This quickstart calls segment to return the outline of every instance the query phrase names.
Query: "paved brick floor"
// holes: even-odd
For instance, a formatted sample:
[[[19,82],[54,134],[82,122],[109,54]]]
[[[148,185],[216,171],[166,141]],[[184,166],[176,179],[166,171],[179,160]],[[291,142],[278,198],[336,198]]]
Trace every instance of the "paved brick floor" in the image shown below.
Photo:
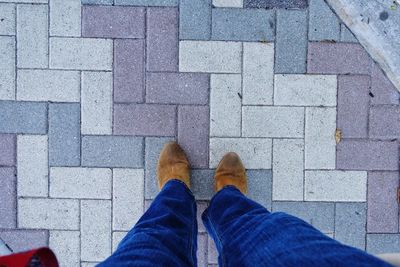
[[[199,202],[199,215],[212,195],[212,173],[220,158],[226,151],[233,150],[241,155],[248,169],[251,197],[274,211],[286,211],[302,218],[341,242],[375,253],[398,251],[400,246],[399,212],[396,195],[399,179],[400,106],[398,93],[352,35],[321,0],[293,0],[287,1],[261,0],[152,0],[5,0],[0,1],[0,236],[16,251],[47,244],[56,251],[62,266],[91,266],[107,257],[156,196],[155,167],[159,151],[165,142],[175,139],[186,149],[193,167],[193,190]],[[199,266],[214,266],[217,261],[214,245],[199,223]]]

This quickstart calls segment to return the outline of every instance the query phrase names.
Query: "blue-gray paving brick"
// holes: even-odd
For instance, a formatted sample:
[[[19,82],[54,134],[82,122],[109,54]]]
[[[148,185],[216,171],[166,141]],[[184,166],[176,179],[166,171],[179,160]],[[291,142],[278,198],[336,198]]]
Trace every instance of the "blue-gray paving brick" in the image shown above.
[[[325,2],[324,0],[310,0],[309,11],[309,40],[315,41],[328,40],[333,40],[338,41],[340,38],[340,25],[339,21],[337,17]]]
[[[116,6],[117,5],[123,5],[142,6],[177,6],[179,1],[180,0],[114,0]]]
[[[274,8],[306,8],[308,4],[306,0],[244,0],[244,8],[265,8],[269,9]]]
[[[389,253],[400,253],[400,234],[367,234],[367,252],[374,254]]]
[[[265,207],[269,210],[271,210],[272,204],[272,174],[271,170],[247,170],[248,182],[248,197],[253,200],[257,202]]]
[[[70,103],[66,104],[49,104],[49,162],[50,166],[80,166],[80,103]]]
[[[352,42],[357,43],[358,41],[350,30],[342,23],[341,26],[340,41],[343,42]]]
[[[113,4],[113,0],[81,0],[82,5],[111,5]]]
[[[288,202],[284,201],[282,202],[278,202],[274,201],[272,205],[272,209],[274,212],[281,211],[297,217],[309,223],[321,231],[325,233],[334,233],[334,208],[335,208],[333,203],[319,202]]]
[[[34,134],[45,134],[47,131],[47,104],[39,102],[32,102],[0,101],[0,133],[11,133]]]
[[[242,41],[273,41],[274,39],[275,32],[274,11],[270,10],[256,9],[228,8],[217,8],[212,10],[212,40],[219,40]]]
[[[210,200],[214,194],[214,170],[209,169],[205,169],[201,170],[200,169],[196,170],[192,170],[191,173],[191,189],[194,195],[197,200]]]
[[[180,39],[203,40],[209,40],[211,36],[211,0],[180,0],[180,6],[179,33]]]
[[[146,137],[145,140],[145,199],[154,199],[159,192],[157,182],[156,172],[156,168],[160,152],[165,144],[175,139],[168,137]]]
[[[360,249],[365,250],[366,221],[366,203],[336,203],[335,222],[335,239],[343,243]]]
[[[143,160],[144,154],[143,139],[142,137],[120,136],[84,136],[82,139],[82,166],[93,167],[118,167],[139,168],[143,168]]]
[[[277,10],[277,22],[275,56],[275,73],[306,73],[307,48],[307,11],[303,10]]]

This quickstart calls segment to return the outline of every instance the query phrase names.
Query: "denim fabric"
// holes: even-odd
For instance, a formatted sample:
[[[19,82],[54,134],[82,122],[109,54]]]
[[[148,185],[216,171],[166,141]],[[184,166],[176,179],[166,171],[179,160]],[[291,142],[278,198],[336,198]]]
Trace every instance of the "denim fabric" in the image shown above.
[[[176,180],[172,180],[165,184],[162,190],[153,201],[151,205],[134,227],[124,238],[120,243],[116,251],[107,259],[97,266],[103,267],[108,266],[136,266],[140,267],[169,266],[197,266],[196,249],[197,251],[197,236],[196,205],[194,197],[191,192],[183,182]]]
[[[316,266],[320,267],[329,266],[391,266],[376,258],[358,249],[344,245],[330,238],[299,218],[280,212],[271,213],[262,206],[244,196],[239,190],[232,186],[227,186],[216,194],[202,216],[206,229],[214,240],[219,254],[219,266]]]
[[[326,236],[307,223],[297,218],[281,212],[271,213],[262,206],[244,196],[239,190],[232,186],[227,186],[218,192],[213,198],[209,206],[203,214],[202,218],[209,233],[214,240],[219,253],[219,266],[320,266],[390,266],[382,261],[360,250],[342,244]],[[196,205],[193,195],[183,182],[172,180],[167,183],[146,212],[135,226],[120,243],[115,253],[97,266],[197,266],[196,260],[197,238]]]

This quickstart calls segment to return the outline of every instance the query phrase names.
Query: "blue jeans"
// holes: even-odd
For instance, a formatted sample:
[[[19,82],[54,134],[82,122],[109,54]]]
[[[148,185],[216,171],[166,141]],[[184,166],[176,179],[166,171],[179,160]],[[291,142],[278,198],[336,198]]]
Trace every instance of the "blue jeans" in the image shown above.
[[[202,219],[208,232],[214,240],[219,254],[219,266],[352,266],[391,266],[380,260],[358,249],[344,245],[328,237],[304,221],[293,216],[281,212],[271,213],[261,205],[249,199],[233,186],[226,186],[213,197],[209,206],[202,215]],[[103,267],[108,266],[196,266],[197,234],[196,207],[194,196],[184,183],[177,180],[171,180],[163,188],[144,215],[120,243],[116,251],[107,259],[97,266]]]

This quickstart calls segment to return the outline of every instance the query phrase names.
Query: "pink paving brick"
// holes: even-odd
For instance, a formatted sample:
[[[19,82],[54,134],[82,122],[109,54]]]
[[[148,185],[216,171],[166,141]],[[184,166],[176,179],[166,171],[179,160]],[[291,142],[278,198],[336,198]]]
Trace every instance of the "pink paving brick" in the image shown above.
[[[144,102],[144,96],[145,92],[144,85],[145,70],[144,55],[144,40],[139,40],[117,39],[114,43],[114,102],[132,102],[139,103]]]
[[[386,76],[377,64],[373,63],[371,71],[371,93],[374,95],[371,98],[371,104],[400,104],[400,94],[394,86]]]
[[[178,143],[181,145],[188,155],[192,167],[197,168],[208,168],[209,146],[209,110],[208,106],[180,106],[178,109]]]
[[[395,141],[381,141],[361,140],[363,141],[355,140],[342,140],[337,146],[337,169],[354,170],[399,170],[399,144]]]
[[[337,74],[370,74],[371,59],[361,45],[348,43],[339,43],[317,42],[310,42],[308,46],[308,60],[307,69],[308,73]]]
[[[4,167],[0,169],[0,224],[0,228],[16,228],[16,203],[17,199],[16,192],[17,191],[16,186],[16,180],[15,169],[12,167]]]
[[[121,135],[155,136],[175,136],[176,132],[175,130],[176,120],[176,107],[171,105],[162,105],[140,104],[116,104],[114,107],[114,134]]]
[[[15,137],[14,135],[6,134],[0,134],[0,166],[11,166],[15,165],[15,143],[16,145]]]
[[[338,79],[338,92],[337,121],[337,126],[342,132],[344,138],[362,138],[367,137],[369,98],[370,98],[369,93],[370,77],[365,75],[340,75]]]
[[[0,230],[0,238],[4,240],[5,243],[9,245],[13,252],[20,252],[32,249],[41,247],[48,246],[48,241],[49,235],[47,230],[26,230],[16,229],[14,230]]]
[[[218,252],[216,248],[214,240],[209,236],[208,241],[208,263],[213,264],[217,264],[218,262]]]
[[[370,172],[368,175],[368,199],[367,232],[378,233],[394,233],[398,232],[399,223],[398,218],[399,207],[396,200],[397,189],[399,185],[399,172]]]
[[[178,71],[178,10],[175,8],[148,8],[147,15],[147,71]]]
[[[208,104],[209,94],[209,74],[187,73],[148,73],[146,79],[146,103],[187,104],[197,104],[204,105]]]
[[[385,139],[393,139],[400,138],[400,104],[395,106],[375,106],[371,107],[370,112],[370,116],[369,131],[370,137],[374,138]]]
[[[145,8],[139,7],[129,7],[107,6],[82,6],[82,33],[83,37],[93,37],[116,38],[144,38],[145,34]]]

